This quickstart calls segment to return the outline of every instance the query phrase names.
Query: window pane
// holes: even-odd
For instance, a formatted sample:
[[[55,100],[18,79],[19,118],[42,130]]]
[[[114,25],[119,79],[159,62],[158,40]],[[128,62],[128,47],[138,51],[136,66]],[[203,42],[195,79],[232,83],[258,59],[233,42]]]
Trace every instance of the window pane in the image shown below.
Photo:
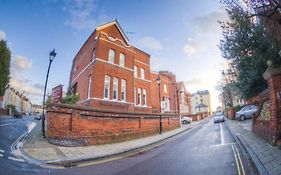
[[[144,70],[145,69],[141,68],[141,78],[144,79]]]
[[[120,53],[120,56],[119,65],[123,67],[125,66],[125,55],[122,53]]]
[[[114,64],[115,52],[114,50],[110,49],[109,52],[109,56],[108,60],[109,62]]]
[[[106,75],[105,74],[105,78],[104,93],[104,98],[109,99],[110,87],[110,76]]]
[[[141,102],[141,90],[142,89],[138,88],[138,103],[140,106]]]
[[[134,66],[134,76],[137,77],[138,76],[137,67],[138,66]]]
[[[118,78],[114,77],[113,84],[113,98],[114,100],[118,100]]]
[[[144,88],[143,91],[143,103],[146,107],[147,103],[146,94],[146,90]]]
[[[95,58],[95,51],[96,53],[95,49],[94,47],[92,55],[92,60],[91,60],[92,62]]]
[[[122,101],[126,101],[126,80],[122,79],[121,82],[121,99]]]
[[[88,100],[91,96],[91,75],[89,76],[88,85]]]

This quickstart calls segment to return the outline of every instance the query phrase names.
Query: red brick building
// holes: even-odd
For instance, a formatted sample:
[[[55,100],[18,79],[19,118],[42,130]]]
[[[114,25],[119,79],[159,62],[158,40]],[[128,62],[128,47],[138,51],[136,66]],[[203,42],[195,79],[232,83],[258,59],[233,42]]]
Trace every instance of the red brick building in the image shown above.
[[[151,99],[150,62],[150,55],[129,44],[128,39],[117,21],[117,20],[98,26],[83,45],[73,60],[69,83],[69,91],[81,94],[78,104],[96,108],[124,111],[152,112]]]
[[[174,74],[170,72],[166,71],[154,72],[152,71],[150,76],[151,78],[151,101],[153,112],[160,112],[159,95],[158,85],[157,80],[158,76],[160,79],[160,88],[161,108],[161,112],[170,113],[177,113],[179,112],[177,95],[176,84],[176,78]]]
[[[190,99],[191,95],[187,90],[187,89],[183,81],[179,82],[177,82],[177,90],[178,98],[179,108],[180,114],[184,115],[189,114],[191,114],[191,103]]]

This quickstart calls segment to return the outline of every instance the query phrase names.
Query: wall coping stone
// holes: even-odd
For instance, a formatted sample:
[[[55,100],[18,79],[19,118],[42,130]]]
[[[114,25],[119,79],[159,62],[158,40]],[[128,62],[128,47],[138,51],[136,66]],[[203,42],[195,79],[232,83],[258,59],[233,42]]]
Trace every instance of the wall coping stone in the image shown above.
[[[281,76],[281,66],[276,66],[278,67],[268,67],[266,71],[264,72],[263,77],[266,81],[267,80],[273,76],[276,75],[280,74]]]
[[[108,113],[121,114],[138,115],[144,115],[157,116],[161,115],[162,117],[169,116],[179,117],[180,116],[179,114],[167,113],[150,113],[136,112],[120,111],[114,110],[100,109],[89,107],[81,106],[77,105],[73,105],[57,103],[56,104],[52,103],[54,104],[50,104],[47,109],[51,112],[53,108],[64,108],[76,110],[85,110],[91,112],[99,112]]]

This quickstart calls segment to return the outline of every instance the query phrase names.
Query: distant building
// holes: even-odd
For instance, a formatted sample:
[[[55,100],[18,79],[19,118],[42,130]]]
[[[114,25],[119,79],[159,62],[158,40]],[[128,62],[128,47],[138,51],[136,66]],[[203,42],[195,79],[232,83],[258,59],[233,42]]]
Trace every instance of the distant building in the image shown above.
[[[4,104],[4,108],[7,108],[8,105],[13,105],[17,111],[28,114],[33,112],[33,106],[30,100],[22,93],[21,93],[13,88],[13,87],[8,86],[8,87],[5,92],[3,99]]]
[[[180,114],[190,114],[191,112],[191,103],[190,99],[191,95],[187,90],[183,81],[179,82],[177,82],[177,87],[178,99]]]
[[[43,110],[42,105],[37,105],[35,104],[31,107],[33,107],[33,113],[38,114],[42,114]]]
[[[210,115],[212,111],[211,105],[211,101],[210,94],[208,90],[205,90],[201,91],[197,91],[197,92],[192,94],[191,97],[191,112],[192,114],[196,114],[202,112],[206,112]]]
[[[160,108],[159,99],[159,94],[160,93],[161,112],[164,113],[178,113],[177,98],[176,82],[176,78],[174,74],[170,72],[166,71],[154,72],[152,70],[151,75],[151,100],[153,112],[159,112]],[[159,92],[158,87],[157,78],[159,77],[161,82],[160,85],[160,92]]]

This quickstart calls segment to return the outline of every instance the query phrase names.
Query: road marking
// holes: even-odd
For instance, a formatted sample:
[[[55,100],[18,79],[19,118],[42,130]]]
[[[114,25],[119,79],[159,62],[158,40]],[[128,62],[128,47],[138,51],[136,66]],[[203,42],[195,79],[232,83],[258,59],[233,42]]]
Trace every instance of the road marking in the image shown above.
[[[242,175],[246,175],[243,164],[241,159],[240,154],[235,144],[231,146],[233,147],[232,148],[235,158],[238,171],[238,174],[241,175],[241,171],[242,171]],[[241,170],[240,172],[240,168],[241,166]]]
[[[14,123],[11,122],[9,123],[1,124],[0,127],[3,126],[9,125]]]
[[[237,148],[235,144],[234,147],[237,153],[239,162],[240,162],[241,167],[243,175],[245,175],[245,171],[243,165],[240,155],[240,153],[239,153]]]
[[[2,153],[6,152],[4,150],[0,149],[0,152]]]
[[[0,154],[0,157],[3,157],[3,154]]]
[[[234,147],[232,144],[232,148],[234,155],[235,159],[238,172],[238,175],[241,175],[240,170],[239,164],[236,153],[234,149]]]
[[[224,143],[226,144],[221,144],[211,145],[210,147],[224,146],[227,146],[235,144],[236,143]]]
[[[13,157],[8,157],[8,159],[16,161],[24,162],[24,160],[22,159],[17,158]]]
[[[221,144],[224,145],[224,138],[223,131],[221,123],[220,124],[220,128],[221,140]]]

